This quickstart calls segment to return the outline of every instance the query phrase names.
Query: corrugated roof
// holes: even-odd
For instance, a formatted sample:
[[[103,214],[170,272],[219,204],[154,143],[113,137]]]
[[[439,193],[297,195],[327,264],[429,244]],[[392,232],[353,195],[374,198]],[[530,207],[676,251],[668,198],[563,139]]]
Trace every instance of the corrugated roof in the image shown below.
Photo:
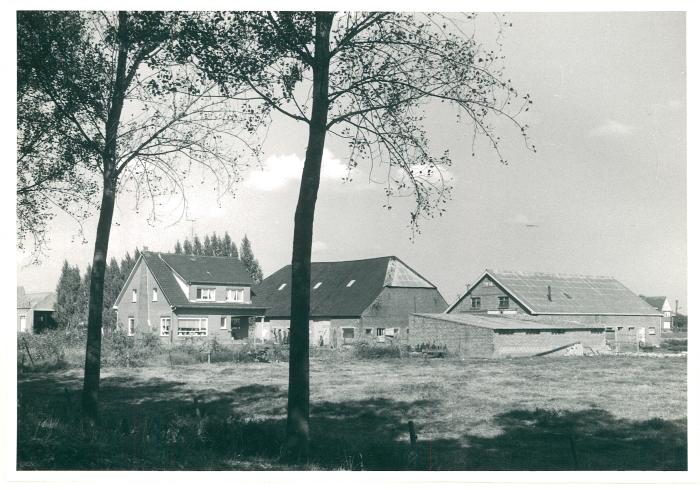
[[[359,317],[371,304],[386,285],[392,287],[435,287],[396,257],[388,256],[368,259],[332,262],[312,262],[311,267],[311,304],[310,313],[312,317]],[[287,265],[264,280],[255,290],[259,302],[268,305],[267,317],[289,317],[291,309],[291,266]],[[394,271],[400,271],[400,281],[396,282]]]
[[[244,285],[249,286],[253,283],[248,273],[239,259],[228,257],[221,257],[201,256],[158,253],[159,257],[169,266],[178,273],[180,277],[190,284],[213,284]]]
[[[495,330],[579,330],[583,329],[588,330],[592,329],[603,330],[602,326],[587,325],[583,323],[564,320],[555,324],[548,324],[539,322],[529,317],[518,315],[514,317],[502,315],[481,315],[461,313],[457,314],[434,314],[416,313],[412,315],[438,319],[454,323]]]
[[[534,314],[575,314],[640,315],[658,315],[660,313],[614,278],[609,276],[595,276],[543,273],[530,273],[510,271],[487,270],[486,273],[498,283]],[[548,287],[551,287],[551,301],[548,297]]]

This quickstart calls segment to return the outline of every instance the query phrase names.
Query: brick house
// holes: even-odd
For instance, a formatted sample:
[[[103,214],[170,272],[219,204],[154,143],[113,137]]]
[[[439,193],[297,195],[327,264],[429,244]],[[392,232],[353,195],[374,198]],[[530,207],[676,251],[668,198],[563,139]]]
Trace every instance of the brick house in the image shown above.
[[[17,287],[17,332],[38,333],[55,327],[56,323],[54,317],[54,304],[56,300],[56,296],[55,292],[45,292],[27,293],[22,286]]]
[[[553,327],[574,326],[585,328],[604,329],[608,344],[616,350],[636,350],[640,344],[659,346],[663,314],[652,307],[638,296],[612,277],[500,271],[486,270],[462,296],[446,310],[445,314],[464,314],[508,317],[514,319],[530,319]]]
[[[215,338],[222,341],[247,339],[256,318],[265,315],[265,308],[253,304],[251,297],[252,280],[239,260],[235,258],[180,255],[144,251],[140,255],[116,300],[114,307],[117,311],[117,326],[129,335],[138,337],[145,334],[158,335],[163,342],[173,342],[189,338]]]
[[[663,316],[662,331],[666,332],[670,332],[672,328],[672,323],[673,311],[666,296],[646,296],[640,295],[641,298],[658,311],[662,313]]]
[[[328,345],[337,346],[354,342],[360,339],[384,341],[392,339],[398,340],[407,333],[409,314],[417,312],[436,313],[444,311],[447,305],[442,296],[434,285],[395,256],[357,260],[332,262],[312,262],[311,269],[310,345]],[[256,326],[255,339],[267,341],[284,341],[288,335],[291,305],[291,266],[288,265],[266,278],[255,290],[257,301],[268,306],[264,321]]]

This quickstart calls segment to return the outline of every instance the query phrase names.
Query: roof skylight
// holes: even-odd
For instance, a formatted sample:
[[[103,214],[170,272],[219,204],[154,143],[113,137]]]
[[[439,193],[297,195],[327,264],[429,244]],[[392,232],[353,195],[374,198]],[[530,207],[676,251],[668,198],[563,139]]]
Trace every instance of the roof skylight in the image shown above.
[[[322,284],[322,282],[319,282],[315,284],[313,288],[314,290],[319,288]]]
[[[278,288],[278,291],[280,291],[284,289],[286,285],[286,283],[282,283]]]
[[[354,279],[350,280],[347,284],[346,287],[351,287],[355,282],[355,280]]]

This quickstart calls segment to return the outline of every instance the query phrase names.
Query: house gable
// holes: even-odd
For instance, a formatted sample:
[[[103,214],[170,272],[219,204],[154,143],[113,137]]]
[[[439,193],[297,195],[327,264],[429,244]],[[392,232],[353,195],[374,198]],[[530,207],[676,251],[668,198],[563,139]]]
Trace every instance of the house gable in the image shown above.
[[[524,303],[486,271],[480,277],[457,301],[447,308],[446,313],[483,313],[507,311],[508,312],[524,312],[532,314],[530,307]],[[507,308],[501,308],[501,302],[499,298],[508,297],[508,304]],[[472,308],[472,298],[478,298],[478,306]]]

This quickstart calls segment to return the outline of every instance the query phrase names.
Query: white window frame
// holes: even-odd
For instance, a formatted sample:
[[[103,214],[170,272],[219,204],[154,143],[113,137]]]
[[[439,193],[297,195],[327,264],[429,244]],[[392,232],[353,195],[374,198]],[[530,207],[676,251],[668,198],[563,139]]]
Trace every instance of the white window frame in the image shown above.
[[[171,332],[171,328],[172,324],[171,317],[167,316],[163,317],[160,317],[160,336],[165,337],[166,337],[170,336]],[[165,329],[163,328],[166,327]]]
[[[470,309],[476,310],[480,310],[481,308],[481,298],[480,296],[478,297],[471,297],[471,304]]]
[[[177,337],[181,338],[194,337],[204,337],[208,336],[208,317],[180,317],[178,320],[178,324]],[[198,328],[201,333],[197,333],[192,331],[188,332],[187,330],[183,332],[181,322],[184,321],[191,321],[193,320],[197,320],[199,325],[192,328]],[[189,327],[183,327],[186,328],[191,328]]]
[[[196,287],[196,301],[216,301],[216,288],[200,287]],[[204,292],[207,292],[206,297],[205,296]]]
[[[226,291],[226,302],[245,302],[245,290],[242,288],[228,288]]]
[[[508,296],[500,296],[498,297],[499,301],[499,307],[498,305],[499,310],[507,309],[510,308],[510,297]],[[504,306],[503,302],[504,303],[506,304]]]
[[[227,330],[227,323],[226,319],[227,317],[222,315],[220,318],[220,330]]]
[[[136,304],[138,296],[138,291],[135,287],[133,290],[132,288],[132,297],[131,302]]]
[[[127,328],[127,335],[130,336],[134,336],[135,334],[135,317],[128,317]]]
[[[154,287],[152,290],[152,302],[157,302],[158,300],[158,288]]]

